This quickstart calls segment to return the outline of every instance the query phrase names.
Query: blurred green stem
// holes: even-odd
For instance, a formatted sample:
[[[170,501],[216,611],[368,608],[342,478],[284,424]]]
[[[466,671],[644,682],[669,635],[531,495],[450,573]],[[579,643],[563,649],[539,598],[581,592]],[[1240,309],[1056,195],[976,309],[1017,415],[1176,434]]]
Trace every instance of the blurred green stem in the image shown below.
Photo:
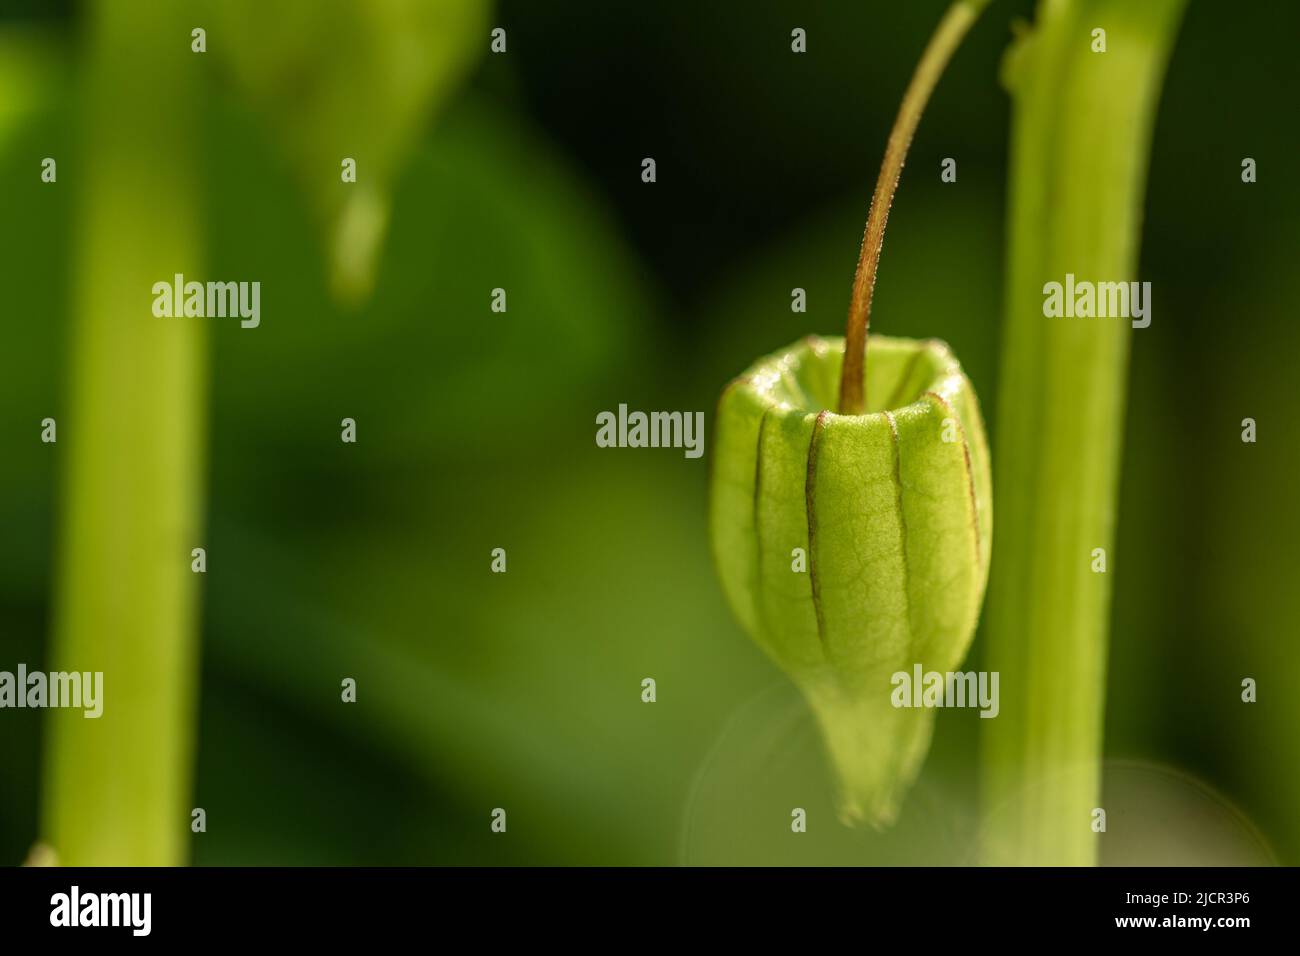
[[[1009,52],[1005,77],[1013,98],[1009,262],[994,470],[998,538],[992,566],[985,665],[1000,672],[1002,713],[983,724],[984,860],[990,863],[1092,865],[1102,836],[1092,830],[1092,812],[1100,805],[1100,771],[1114,516],[1123,426],[1130,325],[1124,318],[1045,318],[1043,285],[1072,273],[1081,281],[1135,280],[1142,202],[1156,102],[1184,0],[1043,0],[1035,27]],[[1108,574],[1093,571],[1094,548],[1107,551]],[[1096,29],[1105,30],[1106,52],[1093,52]]]
[[[100,2],[91,4],[88,61],[82,81],[84,118],[78,162],[60,163],[60,181],[78,190],[77,280],[67,420],[58,424],[69,445],[63,482],[60,549],[51,668],[103,672],[102,718],[86,719],[80,710],[52,710],[49,715],[42,828],[60,863],[71,865],[171,865],[186,862],[194,723],[198,576],[190,571],[191,549],[204,545],[199,535],[204,448],[206,329],[201,318],[155,318],[151,311],[153,283],[180,273],[198,279],[200,215],[196,182],[194,80],[203,55],[190,52],[191,19],[179,5]]]

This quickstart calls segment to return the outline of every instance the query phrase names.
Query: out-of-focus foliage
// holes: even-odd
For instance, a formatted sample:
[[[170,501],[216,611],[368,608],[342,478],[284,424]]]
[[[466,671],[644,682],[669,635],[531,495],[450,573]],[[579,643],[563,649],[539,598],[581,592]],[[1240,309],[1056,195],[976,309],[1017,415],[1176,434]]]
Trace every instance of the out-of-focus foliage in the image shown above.
[[[372,290],[379,249],[390,217],[393,182],[426,120],[446,99],[486,43],[487,4],[482,0],[339,0],[324,8],[313,0],[213,0],[205,5],[209,50],[230,65],[236,84],[261,115],[328,231],[332,286],[342,301],[356,303]],[[340,179],[344,158],[356,161],[356,183],[345,186]]]

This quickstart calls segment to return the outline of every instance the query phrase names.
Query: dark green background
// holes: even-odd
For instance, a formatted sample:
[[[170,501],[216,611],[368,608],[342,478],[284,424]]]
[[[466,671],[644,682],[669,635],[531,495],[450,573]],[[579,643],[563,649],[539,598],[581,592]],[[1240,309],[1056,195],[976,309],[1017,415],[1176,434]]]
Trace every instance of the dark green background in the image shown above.
[[[706,463],[668,450],[598,450],[594,414],[618,407],[709,411],[723,383],[760,355],[808,333],[840,331],[870,192],[900,93],[944,3],[516,3],[488,14],[510,34],[507,56],[486,55],[427,122],[400,178],[375,296],[357,312],[333,304],[310,206],[261,124],[214,68],[203,105],[208,258],[212,276],[261,278],[262,328],[215,327],[196,807],[208,810],[208,831],[192,842],[196,864],[971,862],[976,837],[977,713],[941,712],[931,759],[896,831],[852,834],[834,822],[816,738],[797,696],[731,620],[710,567],[705,530]],[[1192,0],[1174,53],[1154,139],[1140,278],[1153,282],[1153,325],[1135,333],[1117,543],[1110,564],[1115,590],[1107,717],[1104,862],[1300,862],[1300,620],[1295,377],[1300,209],[1296,6]],[[40,444],[38,422],[64,405],[77,168],[75,81],[84,19],[76,4],[0,3],[0,175],[0,669],[43,662],[49,625],[60,447]],[[1011,24],[1030,4],[994,2],[957,56],[920,127],[891,219],[872,320],[878,332],[946,338],[967,368],[994,426],[1009,109],[996,75]],[[0,711],[0,862],[19,862],[37,835],[41,715]],[[60,156],[58,189],[38,183],[39,157]],[[809,808],[809,834],[789,833],[789,807]],[[338,703],[342,675],[358,678],[358,704]],[[344,414],[359,421],[357,446],[337,441]],[[509,313],[488,311],[488,289],[508,288]],[[491,548],[508,549],[509,574],[488,573]],[[508,835],[489,833],[490,810],[509,810]],[[791,27],[808,30],[809,53],[789,53]],[[958,159],[958,183],[939,183],[940,158]],[[790,313],[792,287],[808,290],[809,314]],[[1242,157],[1259,161],[1259,183],[1240,183]],[[641,157],[657,158],[658,183],[640,182]],[[1244,676],[1258,680],[1258,704],[1239,701]],[[658,703],[639,702],[644,676],[658,680]],[[1258,443],[1239,441],[1245,416],[1258,420]]]

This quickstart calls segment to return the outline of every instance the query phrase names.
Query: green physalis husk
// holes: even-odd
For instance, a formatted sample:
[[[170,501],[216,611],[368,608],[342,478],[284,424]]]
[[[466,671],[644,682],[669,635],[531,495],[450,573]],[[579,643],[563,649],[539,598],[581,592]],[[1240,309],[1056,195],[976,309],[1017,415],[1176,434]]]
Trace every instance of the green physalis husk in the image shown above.
[[[809,338],[759,361],[725,390],[718,406],[710,495],[712,548],[726,594],[744,628],[795,681],[814,710],[839,780],[841,817],[847,822],[891,823],[928,750],[935,712],[928,708],[893,706],[893,674],[955,670],[973,638],[986,583],[991,543],[991,480],[984,427],[973,388],[945,343],[871,336],[866,365],[867,414],[844,416],[833,412],[845,347],[842,339]],[[806,571],[800,571],[797,548],[806,556]]]

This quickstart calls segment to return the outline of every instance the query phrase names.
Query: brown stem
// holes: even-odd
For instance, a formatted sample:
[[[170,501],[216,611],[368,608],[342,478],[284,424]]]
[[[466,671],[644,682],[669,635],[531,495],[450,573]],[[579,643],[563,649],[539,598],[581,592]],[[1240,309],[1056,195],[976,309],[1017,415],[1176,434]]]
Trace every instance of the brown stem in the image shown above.
[[[915,130],[933,89],[957,46],[989,0],[956,0],[942,19],[922,56],[904,96],[888,142],[869,212],[854,281],[847,324],[845,350],[840,387],[839,414],[862,415],[866,410],[865,365],[870,311],[884,234],[892,201]]]

